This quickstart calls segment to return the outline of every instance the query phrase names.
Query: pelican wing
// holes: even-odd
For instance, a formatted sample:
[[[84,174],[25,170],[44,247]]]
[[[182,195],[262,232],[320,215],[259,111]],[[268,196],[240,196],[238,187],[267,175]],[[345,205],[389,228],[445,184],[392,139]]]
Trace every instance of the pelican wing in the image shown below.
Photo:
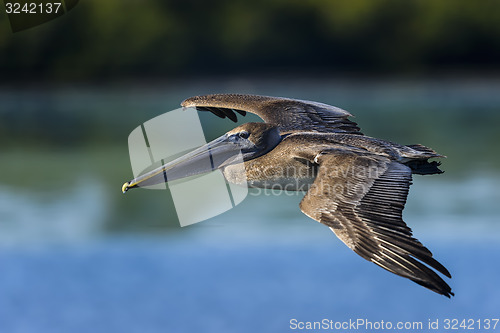
[[[346,111],[336,107],[321,103],[287,98],[252,95],[238,94],[215,94],[213,95],[196,96],[184,100],[181,105],[184,107],[196,107],[197,110],[204,111],[209,111],[222,118],[228,118],[235,122],[237,121],[237,117],[236,112],[243,116],[248,112],[253,113],[261,117],[264,121],[278,126],[282,132],[295,130],[325,132],[337,132],[363,135],[356,123],[347,119],[351,114]]]
[[[412,231],[401,218],[412,177],[410,168],[381,156],[355,154],[348,151],[337,150],[322,152],[315,157],[315,162],[320,165],[317,178],[301,202],[300,208],[308,216],[326,225],[350,248],[362,257],[393,273],[409,279],[431,290],[448,297],[453,294],[449,286],[432,268],[450,278],[450,274],[447,269],[432,257],[432,253],[416,239],[412,237]]]

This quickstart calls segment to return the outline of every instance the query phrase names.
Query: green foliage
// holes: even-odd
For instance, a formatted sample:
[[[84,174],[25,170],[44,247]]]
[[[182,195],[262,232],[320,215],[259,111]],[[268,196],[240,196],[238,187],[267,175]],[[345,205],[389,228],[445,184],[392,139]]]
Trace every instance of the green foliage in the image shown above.
[[[64,16],[46,24],[14,34],[10,30],[6,16],[0,16],[0,69],[3,79],[17,79],[96,80],[111,78],[155,76],[167,79],[172,76],[256,71],[271,73],[292,69],[298,72],[316,70],[370,72],[431,72],[437,69],[453,70],[486,69],[498,69],[500,62],[500,0],[475,1],[455,0],[356,0],[342,1],[320,0],[257,0],[253,1],[235,0],[177,0],[121,1],[117,0],[95,1],[83,1]]]

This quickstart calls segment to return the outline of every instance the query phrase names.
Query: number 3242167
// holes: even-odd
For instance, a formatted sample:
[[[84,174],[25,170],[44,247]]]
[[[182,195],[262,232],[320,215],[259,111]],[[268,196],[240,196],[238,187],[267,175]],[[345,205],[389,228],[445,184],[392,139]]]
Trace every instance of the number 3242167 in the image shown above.
[[[58,13],[61,8],[61,2],[32,3],[25,3],[9,2],[5,2],[6,10],[6,14],[45,14]]]

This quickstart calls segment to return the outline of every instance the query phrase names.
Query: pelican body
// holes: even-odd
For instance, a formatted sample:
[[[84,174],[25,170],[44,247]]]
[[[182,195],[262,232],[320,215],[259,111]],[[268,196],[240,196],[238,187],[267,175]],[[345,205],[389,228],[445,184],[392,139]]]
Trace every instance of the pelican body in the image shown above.
[[[352,114],[337,107],[316,102],[276,97],[235,94],[216,94],[188,98],[180,104],[185,108],[193,107],[200,111],[209,111],[221,118],[228,118],[236,123],[238,113],[244,117],[248,111],[263,118],[264,123],[247,123],[237,127],[202,147],[124,184],[122,188],[123,193],[129,189],[169,181],[220,169],[229,182],[260,188],[279,189],[306,192],[299,206],[305,215],[329,227],[339,239],[360,256],[393,273],[409,279],[435,292],[448,297],[454,295],[450,287],[436,272],[450,278],[450,274],[444,266],[434,259],[432,253],[413,236],[411,230],[402,219],[402,214],[412,179],[412,174],[438,174],[443,172],[439,168],[440,163],[428,159],[444,157],[430,148],[420,145],[402,145],[364,135],[356,124],[347,118]],[[198,162],[211,158],[211,166]],[[237,156],[242,157],[245,172],[241,171],[241,160]]]

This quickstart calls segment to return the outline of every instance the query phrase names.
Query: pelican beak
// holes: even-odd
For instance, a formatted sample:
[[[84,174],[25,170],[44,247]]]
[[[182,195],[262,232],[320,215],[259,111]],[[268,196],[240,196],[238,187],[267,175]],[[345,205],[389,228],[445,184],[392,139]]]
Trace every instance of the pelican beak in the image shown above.
[[[122,191],[124,193],[132,188],[148,186],[163,183],[174,180],[210,172],[228,165],[243,162],[241,155],[242,150],[248,150],[249,142],[239,142],[231,136],[226,134],[193,151],[174,160],[164,164],[157,168],[141,175],[123,184]]]

